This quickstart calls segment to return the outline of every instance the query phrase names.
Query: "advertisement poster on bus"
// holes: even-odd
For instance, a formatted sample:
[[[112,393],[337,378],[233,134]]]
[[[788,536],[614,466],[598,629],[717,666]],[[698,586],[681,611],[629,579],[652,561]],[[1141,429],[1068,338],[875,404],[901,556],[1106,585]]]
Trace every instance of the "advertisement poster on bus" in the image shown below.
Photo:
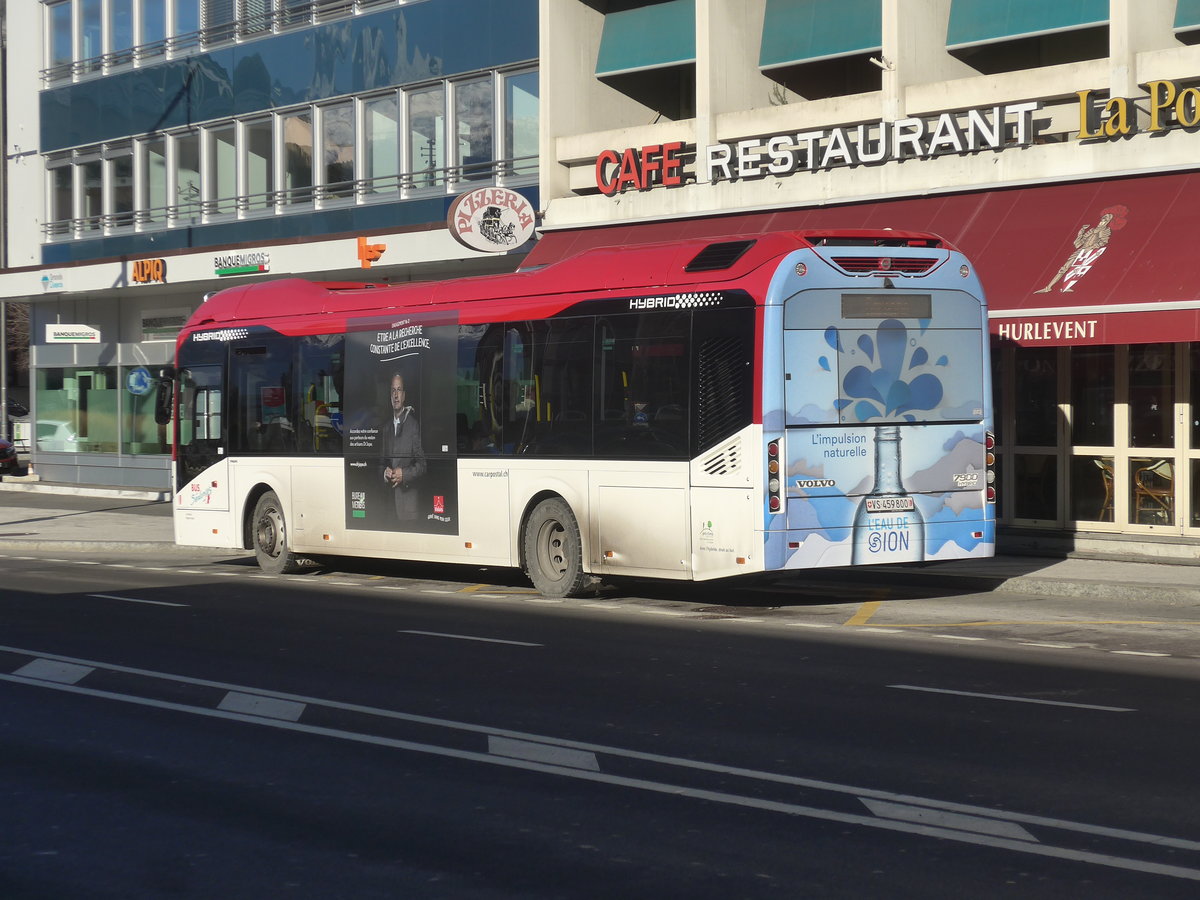
[[[453,317],[436,312],[353,321],[348,324],[344,405],[346,426],[345,476],[347,529],[445,534],[458,533],[455,361],[458,325]]]

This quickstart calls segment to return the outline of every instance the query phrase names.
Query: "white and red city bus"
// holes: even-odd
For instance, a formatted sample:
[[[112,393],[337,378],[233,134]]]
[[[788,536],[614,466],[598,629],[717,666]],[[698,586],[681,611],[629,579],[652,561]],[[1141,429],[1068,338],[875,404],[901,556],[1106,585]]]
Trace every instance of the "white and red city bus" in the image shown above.
[[[968,259],[935,235],[889,230],[783,232],[595,249],[544,267],[505,275],[396,286],[336,285],[289,279],[233,287],[207,298],[179,335],[174,382],[176,540],[185,544],[252,549],[267,572],[291,572],[302,558],[344,555],[524,568],[537,589],[550,597],[577,594],[598,576],[617,575],[702,580],[784,569],[991,556],[995,541],[987,316],[983,291]]]

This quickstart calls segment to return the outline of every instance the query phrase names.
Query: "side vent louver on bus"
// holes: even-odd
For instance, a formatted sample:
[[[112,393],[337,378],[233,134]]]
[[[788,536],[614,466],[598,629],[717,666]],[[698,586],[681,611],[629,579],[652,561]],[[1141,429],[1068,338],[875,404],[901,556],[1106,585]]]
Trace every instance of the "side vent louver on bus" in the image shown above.
[[[921,274],[929,271],[939,260],[932,258],[880,257],[834,256],[831,261],[849,274],[874,274],[878,273]]]
[[[739,337],[711,338],[701,344],[698,357],[697,414],[696,418],[698,449],[704,451],[748,424],[746,417],[750,407],[750,384],[747,348]]]
[[[719,449],[714,453],[703,460],[701,464],[705,474],[711,476],[720,476],[733,474],[741,470],[742,464],[742,445],[740,438]]]
[[[730,267],[748,250],[755,244],[756,240],[745,240],[717,243],[708,245],[685,266],[685,271],[690,273],[695,272],[723,270]]]

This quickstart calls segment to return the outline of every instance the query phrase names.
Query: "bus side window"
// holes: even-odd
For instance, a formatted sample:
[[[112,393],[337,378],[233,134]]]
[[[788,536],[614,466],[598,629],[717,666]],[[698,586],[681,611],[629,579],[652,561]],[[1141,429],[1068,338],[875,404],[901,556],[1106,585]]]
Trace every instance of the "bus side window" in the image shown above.
[[[342,451],[342,413],[341,386],[343,382],[345,337],[341,335],[306,336],[300,340],[299,383],[301,389],[299,425],[297,435],[297,447],[300,452],[324,455],[339,455]]]
[[[461,325],[459,329],[457,361],[457,402],[456,406],[457,438],[459,453],[471,455],[489,455],[499,453],[502,444],[501,433],[500,393],[502,388],[503,342],[503,325]]]
[[[231,356],[231,383],[237,392],[235,407],[238,413],[234,420],[230,438],[233,452],[282,453],[294,452],[296,448],[296,405],[292,341],[279,339],[236,348]]]
[[[689,352],[691,314],[686,312],[610,316],[601,321],[597,333],[596,354],[598,391],[596,433],[596,454],[602,457],[637,458],[684,458],[688,456]]]

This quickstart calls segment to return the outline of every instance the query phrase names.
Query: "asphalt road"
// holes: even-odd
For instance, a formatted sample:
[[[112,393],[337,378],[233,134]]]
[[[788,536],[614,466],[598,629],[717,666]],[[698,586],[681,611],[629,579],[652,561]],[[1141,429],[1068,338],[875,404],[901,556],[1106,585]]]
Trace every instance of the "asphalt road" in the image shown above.
[[[1192,658],[1121,655],[1110,648],[995,639],[865,625],[893,615],[887,599],[846,585],[832,598],[817,585],[781,612],[768,586],[706,593],[695,586],[635,592],[631,586],[582,601],[545,602],[517,577],[455,581],[450,570],[366,565],[288,577],[264,577],[244,557],[179,556],[0,555],[0,897],[864,897],[1192,897],[1200,876],[1200,791],[1190,773],[1197,754],[1197,664]]]

